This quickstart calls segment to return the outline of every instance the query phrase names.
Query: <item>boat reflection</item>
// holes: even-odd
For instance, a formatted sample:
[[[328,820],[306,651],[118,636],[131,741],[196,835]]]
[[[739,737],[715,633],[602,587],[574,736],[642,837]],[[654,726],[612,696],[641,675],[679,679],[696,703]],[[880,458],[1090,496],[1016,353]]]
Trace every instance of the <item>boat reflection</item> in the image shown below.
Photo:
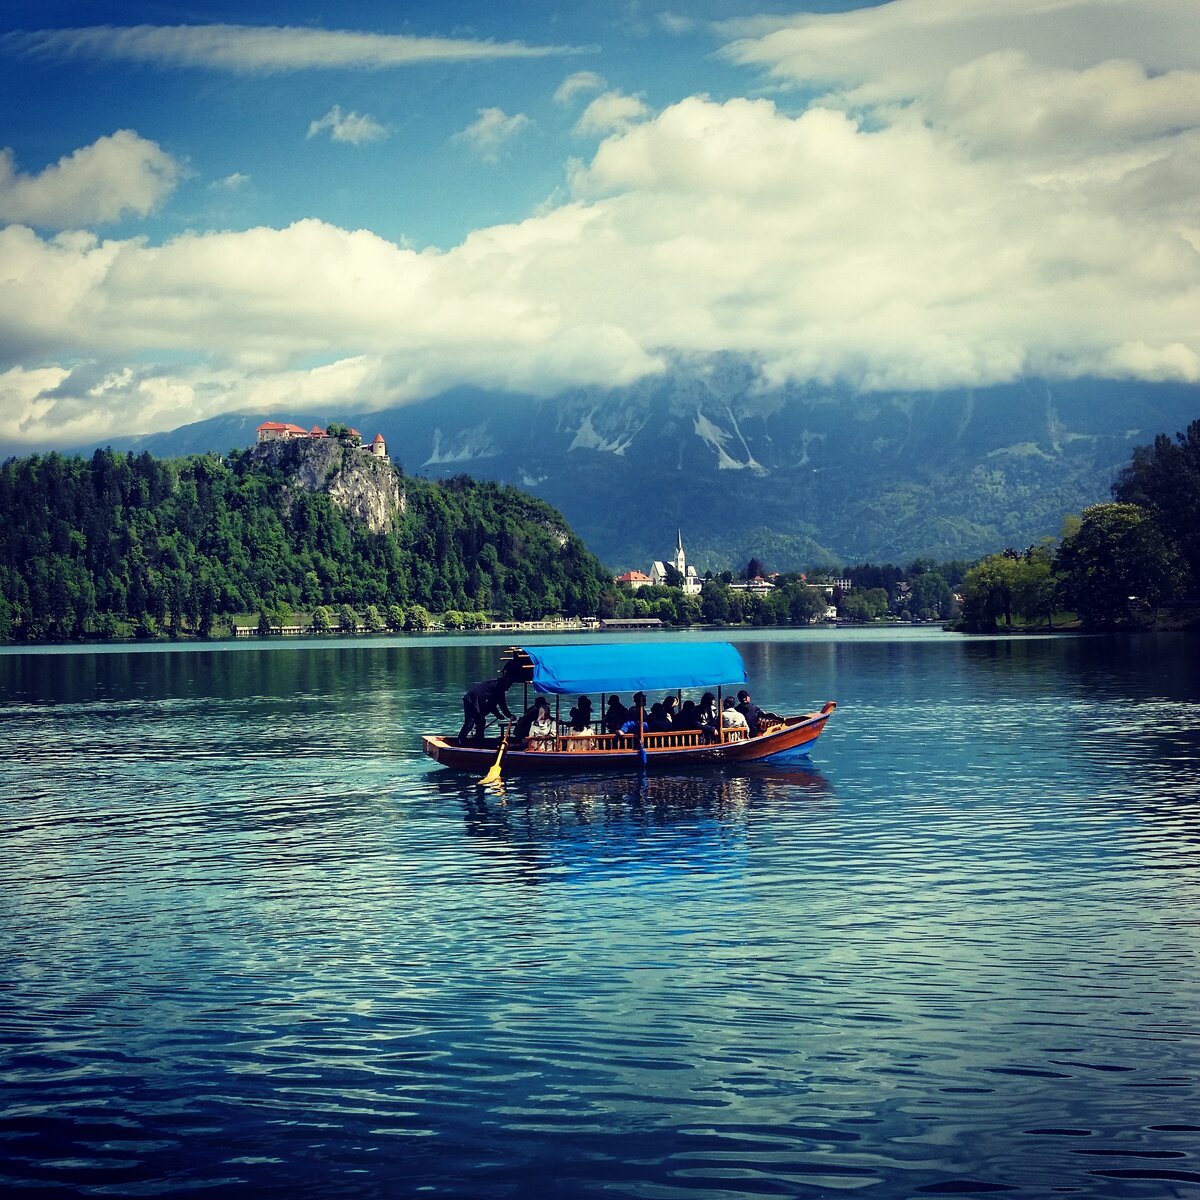
[[[620,839],[647,829],[686,831],[694,846],[708,831],[722,840],[753,817],[792,806],[828,803],[834,798],[830,782],[804,758],[790,763],[749,763],[714,772],[711,768],[687,772],[519,777],[484,786],[473,779],[439,773],[430,780],[438,794],[459,801],[469,836],[526,842],[580,841],[604,831]]]

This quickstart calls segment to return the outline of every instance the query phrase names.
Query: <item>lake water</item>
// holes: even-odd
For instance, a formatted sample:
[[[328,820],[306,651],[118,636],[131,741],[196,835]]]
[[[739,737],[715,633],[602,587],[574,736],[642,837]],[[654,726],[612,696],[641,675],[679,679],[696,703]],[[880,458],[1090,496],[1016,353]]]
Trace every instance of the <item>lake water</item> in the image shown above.
[[[1168,1197],[1200,1193],[1200,642],[1183,636],[971,640],[923,629],[734,634],[763,707],[805,711],[832,697],[840,706],[808,762],[679,775],[513,779],[490,791],[421,757],[420,732],[458,728],[464,686],[496,670],[502,639],[449,638],[0,654],[0,1186],[44,1195],[794,1197],[978,1194]]]

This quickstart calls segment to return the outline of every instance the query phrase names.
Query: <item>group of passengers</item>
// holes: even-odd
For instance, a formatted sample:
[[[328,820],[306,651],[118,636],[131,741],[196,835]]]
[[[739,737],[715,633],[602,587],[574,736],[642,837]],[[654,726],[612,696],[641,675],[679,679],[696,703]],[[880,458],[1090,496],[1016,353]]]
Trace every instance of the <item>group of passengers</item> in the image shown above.
[[[745,736],[755,736],[780,719],[772,714],[765,713],[753,702],[749,692],[742,689],[736,699],[727,696],[719,712],[714,694],[706,691],[698,703],[690,699],[679,700],[676,695],[670,694],[647,707],[644,693],[635,693],[630,708],[625,708],[617,695],[610,698],[604,721],[605,732],[635,736],[639,733],[700,733],[705,741],[716,741],[719,729],[744,731]]]
[[[627,708],[616,694],[610,696],[601,723],[603,733],[638,738],[644,733],[697,733],[705,743],[718,740],[720,730],[741,732],[741,736],[754,737],[782,719],[755,706],[748,691],[742,689],[735,698],[727,696],[719,712],[714,694],[706,691],[698,702],[669,694],[647,707],[645,693],[636,692]],[[517,719],[509,709],[504,695],[518,675],[508,662],[498,678],[474,685],[464,696],[464,721],[457,744],[482,744],[488,716],[514,721],[510,737],[513,744],[532,750],[554,750],[560,728],[544,695],[536,697],[533,704]],[[565,727],[568,749],[591,750],[596,748],[591,699],[582,695],[571,709]]]
[[[534,702],[516,722],[512,730],[512,740],[518,745],[524,742],[526,750],[553,750],[559,724],[551,714],[549,704],[545,697],[537,697]],[[593,742],[585,740],[593,737],[596,731],[592,723],[592,701],[583,695],[570,710],[566,731],[571,739],[567,747],[574,750],[595,748]]]

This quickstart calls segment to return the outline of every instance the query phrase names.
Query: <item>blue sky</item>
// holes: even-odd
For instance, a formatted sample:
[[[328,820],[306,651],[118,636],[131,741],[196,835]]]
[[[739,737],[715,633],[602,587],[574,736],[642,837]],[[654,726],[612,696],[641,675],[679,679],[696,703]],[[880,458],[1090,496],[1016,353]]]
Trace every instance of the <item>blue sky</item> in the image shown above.
[[[753,360],[767,384],[919,390],[1073,375],[1200,381],[1200,41],[1194,0],[890,0],[885,3],[594,2],[103,5],[9,1],[0,17],[0,441],[33,449],[162,429],[230,411],[381,407],[467,383],[535,392],[627,383],[680,361],[730,351]]]

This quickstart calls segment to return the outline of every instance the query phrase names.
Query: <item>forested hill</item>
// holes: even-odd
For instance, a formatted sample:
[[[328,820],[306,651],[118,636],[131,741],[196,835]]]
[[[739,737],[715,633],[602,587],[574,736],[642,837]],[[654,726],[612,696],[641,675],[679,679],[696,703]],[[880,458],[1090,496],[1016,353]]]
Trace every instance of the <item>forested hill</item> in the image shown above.
[[[379,606],[484,612],[517,618],[595,614],[601,590],[612,580],[555,509],[515,488],[458,477],[436,482],[403,476],[392,464],[346,442],[333,447],[271,448],[166,460],[99,449],[89,458],[50,455],[7,460],[0,468],[0,640],[36,640],[116,635],[128,630],[212,633],[218,617],[265,612],[284,622],[290,611],[324,605]]]

